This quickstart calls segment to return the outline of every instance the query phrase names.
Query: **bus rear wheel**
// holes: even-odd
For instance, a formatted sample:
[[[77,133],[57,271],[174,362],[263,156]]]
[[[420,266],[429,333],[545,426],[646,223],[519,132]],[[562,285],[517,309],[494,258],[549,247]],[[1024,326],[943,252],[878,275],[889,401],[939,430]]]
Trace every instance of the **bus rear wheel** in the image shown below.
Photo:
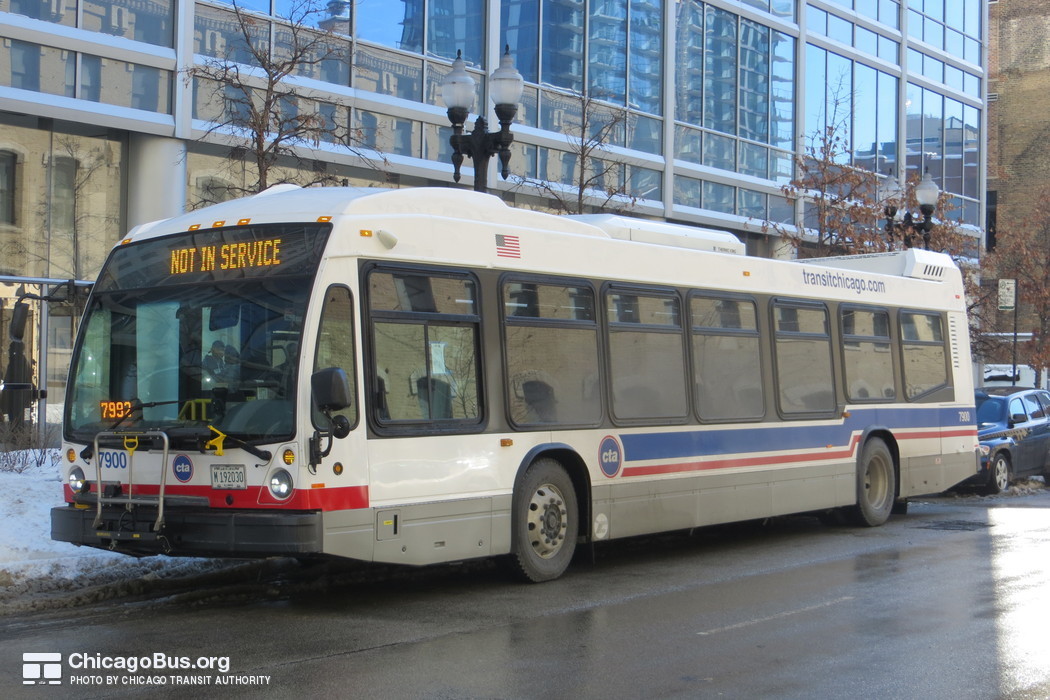
[[[854,521],[859,525],[873,527],[884,524],[891,514],[895,499],[896,470],[892,454],[884,441],[878,438],[873,438],[866,443],[863,449],[857,472],[857,503],[853,510]]]
[[[512,561],[514,572],[526,581],[537,582],[552,580],[562,575],[567,568],[574,554],[579,528],[579,509],[571,478],[557,461],[543,457],[529,466],[513,496],[512,513]]]

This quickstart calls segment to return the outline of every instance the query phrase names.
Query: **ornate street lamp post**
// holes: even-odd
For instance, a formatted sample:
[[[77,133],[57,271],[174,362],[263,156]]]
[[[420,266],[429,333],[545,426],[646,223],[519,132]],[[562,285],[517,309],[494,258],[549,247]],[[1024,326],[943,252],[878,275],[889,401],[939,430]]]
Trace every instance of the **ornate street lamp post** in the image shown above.
[[[460,51],[452,65],[452,70],[442,84],[442,96],[454,132],[449,141],[453,149],[454,181],[460,182],[460,169],[465,156],[472,159],[474,166],[474,191],[487,192],[488,161],[491,156],[498,154],[501,165],[501,176],[505,179],[509,176],[510,145],[514,140],[510,130],[523,90],[523,78],[513,65],[508,45],[498,67],[489,77],[489,91],[500,126],[500,131],[489,133],[485,118],[479,113],[471,133],[463,134],[463,128],[474,102],[476,91],[476,82],[467,72]]]
[[[890,174],[879,186],[879,200],[884,202],[885,228],[892,247],[894,237],[899,237],[906,248],[913,247],[920,237],[925,249],[929,249],[930,235],[933,226],[932,217],[940,192],[927,170],[915,190],[915,198],[919,205],[921,220],[913,216],[912,212],[905,210],[902,204],[902,189],[896,178]]]

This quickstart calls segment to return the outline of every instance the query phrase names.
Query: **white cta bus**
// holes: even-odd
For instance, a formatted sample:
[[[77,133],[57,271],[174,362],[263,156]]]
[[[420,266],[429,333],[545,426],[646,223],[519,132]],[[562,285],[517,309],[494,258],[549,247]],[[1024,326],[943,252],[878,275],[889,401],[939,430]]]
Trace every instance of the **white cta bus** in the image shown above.
[[[579,543],[793,513],[850,514],[860,525],[879,526],[912,496],[943,491],[975,473],[978,462],[971,363],[961,273],[945,255],[919,250],[800,263],[746,257],[739,241],[729,234],[605,215],[561,217],[509,208],[497,197],[450,189],[278,188],[134,229],[112,252],[93,290],[74,353],[64,415],[65,505],[52,510],[53,539],[135,554],[214,556],[327,555],[413,565],[504,555],[523,577],[536,582],[561,576]]]

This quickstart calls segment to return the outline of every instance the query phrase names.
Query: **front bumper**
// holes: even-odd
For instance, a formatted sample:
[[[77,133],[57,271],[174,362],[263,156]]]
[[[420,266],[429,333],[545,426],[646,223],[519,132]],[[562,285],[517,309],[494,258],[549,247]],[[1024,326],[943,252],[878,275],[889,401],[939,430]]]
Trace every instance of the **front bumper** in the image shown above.
[[[101,526],[93,527],[97,512],[94,507],[86,508],[69,505],[51,509],[51,536],[53,540],[117,551],[140,556],[159,554],[179,556],[238,557],[295,556],[321,553],[323,544],[322,518],[320,512],[284,512],[249,510],[219,510],[204,508],[166,508],[161,532],[152,532],[157,515],[157,509],[140,507],[130,512],[122,506],[103,507]]]

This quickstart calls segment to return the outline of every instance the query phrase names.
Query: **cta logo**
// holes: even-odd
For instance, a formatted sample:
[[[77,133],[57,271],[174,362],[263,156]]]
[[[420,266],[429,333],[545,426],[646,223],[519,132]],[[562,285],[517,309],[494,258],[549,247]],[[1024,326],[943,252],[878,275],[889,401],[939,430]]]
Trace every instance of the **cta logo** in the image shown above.
[[[185,483],[191,479],[193,474],[193,466],[192,462],[188,456],[184,454],[179,454],[174,458],[172,466],[174,475],[180,482]]]
[[[622,464],[622,448],[618,440],[613,436],[606,436],[599,445],[599,461],[600,467],[604,475],[610,478],[615,477],[620,471]]]

